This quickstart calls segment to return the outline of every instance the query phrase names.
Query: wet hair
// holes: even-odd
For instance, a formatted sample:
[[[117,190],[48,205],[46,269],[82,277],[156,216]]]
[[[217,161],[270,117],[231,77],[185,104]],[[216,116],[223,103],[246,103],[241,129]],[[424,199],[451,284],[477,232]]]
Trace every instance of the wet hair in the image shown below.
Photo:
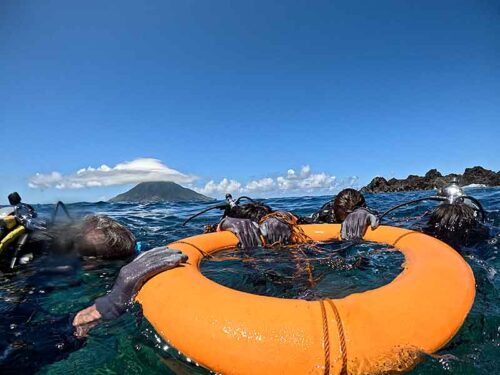
[[[333,207],[336,222],[339,223],[343,222],[347,215],[354,211],[356,209],[362,207],[366,207],[366,202],[364,196],[360,192],[356,190],[351,188],[347,188],[338,193],[334,200]]]
[[[73,240],[74,247],[80,255],[87,256],[96,256],[108,259],[129,257],[135,253],[135,237],[127,228],[116,221],[104,215],[90,215],[85,217],[81,222],[77,224],[76,234]]]
[[[432,211],[427,225],[424,229],[425,232],[434,236],[452,246],[457,247],[461,245],[466,245],[477,235],[481,232],[481,226],[477,220],[476,213],[474,208],[464,203],[443,203]]]
[[[299,218],[299,223],[342,223],[347,215],[356,209],[361,207],[365,207],[366,203],[363,195],[358,191],[350,187],[339,192],[336,197],[322,206],[318,211],[313,214],[311,218]]]
[[[10,205],[14,206],[20,203],[21,202],[21,198],[19,194],[16,192],[14,192],[8,195],[8,200]]]
[[[227,216],[234,218],[249,219],[255,222],[260,222],[261,219],[272,212],[272,210],[269,206],[259,202],[254,202],[241,205],[226,209],[224,213],[224,217]]]

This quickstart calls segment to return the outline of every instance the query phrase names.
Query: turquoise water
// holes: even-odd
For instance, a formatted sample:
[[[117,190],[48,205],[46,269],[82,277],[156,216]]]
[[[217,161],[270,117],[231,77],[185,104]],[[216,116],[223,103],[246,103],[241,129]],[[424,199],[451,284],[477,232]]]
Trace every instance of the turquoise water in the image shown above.
[[[48,256],[41,256],[30,264],[21,267],[14,273],[0,273],[0,373],[22,373],[65,374],[72,373],[115,374],[167,373],[174,374],[205,374],[209,372],[186,359],[174,349],[165,344],[141,315],[139,306],[134,306],[129,313],[112,322],[104,323],[93,329],[85,341],[74,340],[67,328],[68,314],[90,305],[94,299],[110,288],[123,262],[100,262],[95,260],[55,259]],[[220,253],[209,263],[203,263],[203,272],[219,282],[234,288],[262,294],[293,298],[313,299],[319,296],[337,297],[383,285],[393,279],[401,270],[402,257],[399,252],[391,251],[382,245],[366,244],[353,245],[345,242],[324,245],[295,254],[278,249],[274,250],[258,249],[251,252]],[[472,189],[467,192],[480,199],[488,213],[488,223],[492,236],[472,247],[461,248],[460,252],[473,269],[477,284],[477,296],[472,310],[458,335],[438,353],[439,357],[430,357],[411,372],[415,374],[499,374],[500,317],[498,244],[500,221],[500,189]],[[72,212],[81,215],[88,213],[101,213],[109,215],[130,227],[146,249],[199,233],[203,224],[217,220],[217,212],[202,217],[183,227],[179,224],[185,219],[207,204],[156,204],[144,205],[99,203],[95,204],[80,203],[69,206]],[[272,198],[266,202],[277,209],[288,209],[302,215],[310,214],[330,197]],[[408,228],[421,226],[424,222],[419,218],[433,204],[423,204],[396,211],[387,223]],[[381,211],[401,202],[430,194],[429,192],[366,195],[370,206]],[[74,262],[76,271],[55,275],[43,270],[61,262]],[[304,266],[306,260],[311,264],[315,283],[311,285]],[[49,215],[50,206],[37,206],[42,214]],[[247,272],[240,272],[244,256]]]
[[[324,298],[341,298],[353,293],[359,293],[382,286],[390,282],[402,271],[403,255],[399,252],[384,245],[368,242],[359,244],[340,241],[309,246],[275,248],[271,249],[261,248],[247,250],[235,249],[221,251],[202,261],[201,270],[204,275],[222,285],[245,292],[274,297],[313,300]]]

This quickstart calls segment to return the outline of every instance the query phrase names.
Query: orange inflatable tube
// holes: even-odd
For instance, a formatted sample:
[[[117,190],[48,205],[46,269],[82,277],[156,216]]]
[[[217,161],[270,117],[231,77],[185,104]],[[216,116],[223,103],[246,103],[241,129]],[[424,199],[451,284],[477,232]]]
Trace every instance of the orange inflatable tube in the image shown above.
[[[200,261],[205,255],[238,245],[236,237],[231,232],[220,232],[196,236],[169,244],[170,248],[181,250],[189,257],[188,264],[157,275],[144,284],[137,297],[147,318],[162,337],[191,359],[217,373],[228,374],[376,374],[407,371],[417,364],[423,353],[433,353],[445,345],[461,327],[473,303],[475,292],[475,280],[471,269],[459,254],[443,242],[418,232],[386,226],[382,226],[373,231],[369,229],[363,239],[392,245],[405,255],[404,271],[390,283],[379,288],[338,299],[311,301],[260,296],[237,291],[220,285],[204,277],[199,270]],[[317,241],[324,241],[339,237],[340,225],[302,225],[307,236]]]

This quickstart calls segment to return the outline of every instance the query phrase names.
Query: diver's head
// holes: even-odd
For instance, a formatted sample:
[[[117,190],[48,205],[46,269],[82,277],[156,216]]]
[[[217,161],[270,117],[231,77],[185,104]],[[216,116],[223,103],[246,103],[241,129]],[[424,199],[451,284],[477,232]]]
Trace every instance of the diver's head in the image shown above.
[[[73,241],[74,247],[79,254],[83,256],[96,256],[104,258],[127,258],[135,253],[135,237],[127,228],[116,221],[104,215],[88,215],[77,226],[76,234]]]
[[[476,232],[479,226],[474,208],[464,203],[456,203],[452,204],[447,202],[441,204],[432,211],[425,231],[428,233],[449,244],[457,247],[468,243],[469,237]]]
[[[14,192],[8,195],[9,204],[13,206],[17,205],[17,204],[21,203],[21,199],[20,195],[16,192]]]
[[[338,193],[334,201],[334,210],[335,218],[337,222],[341,222],[352,212],[356,209],[362,207],[366,207],[366,202],[364,196],[360,192],[356,190],[351,188],[347,188]]]
[[[438,195],[443,197],[447,199],[450,204],[455,203],[456,199],[464,195],[462,188],[458,185],[458,181],[456,177],[453,177],[450,183],[446,185],[442,188],[439,191]]]

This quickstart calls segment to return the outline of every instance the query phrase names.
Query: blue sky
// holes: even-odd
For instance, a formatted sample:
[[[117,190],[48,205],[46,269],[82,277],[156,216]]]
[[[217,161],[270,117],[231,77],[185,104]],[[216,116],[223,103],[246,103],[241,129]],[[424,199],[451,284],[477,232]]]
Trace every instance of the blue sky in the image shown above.
[[[214,1],[72,1],[54,0],[22,2],[5,0],[0,3],[0,136],[6,150],[0,154],[0,198],[15,189],[31,202],[98,200],[125,190],[144,174],[177,181],[217,197],[226,188],[252,193],[256,196],[327,193],[353,182],[361,187],[374,176],[403,177],[436,168],[448,174],[476,164],[499,170],[500,100],[500,4],[496,1]],[[86,170],[82,184],[76,182],[78,169],[105,166],[101,171]],[[40,174],[34,189],[27,185],[36,173]]]

